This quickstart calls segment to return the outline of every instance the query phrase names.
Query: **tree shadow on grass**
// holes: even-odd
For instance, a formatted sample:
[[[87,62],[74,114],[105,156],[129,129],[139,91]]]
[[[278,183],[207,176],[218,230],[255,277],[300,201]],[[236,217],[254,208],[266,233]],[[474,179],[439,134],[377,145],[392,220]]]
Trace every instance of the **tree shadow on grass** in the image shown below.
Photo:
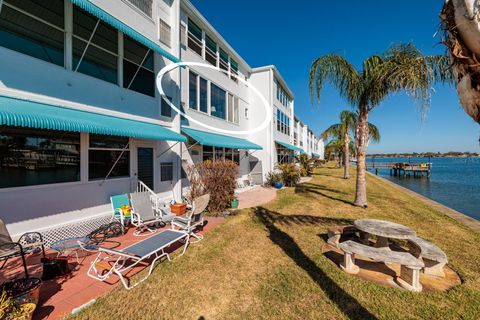
[[[345,316],[351,319],[378,319],[364,307],[352,296],[331,279],[318,265],[305,254],[292,237],[275,226],[275,222],[288,225],[293,224],[303,225],[306,224],[324,224],[328,221],[345,222],[351,220],[343,219],[337,219],[311,216],[287,215],[283,215],[279,213],[270,211],[262,207],[258,207],[253,210],[253,215],[266,227],[269,232],[269,237],[273,243],[280,247],[297,265],[307,272],[310,277],[325,293],[333,303],[335,303]]]
[[[341,192],[337,190],[317,185],[302,184],[295,187],[295,193],[297,194],[301,194],[308,195],[308,193],[311,193],[322,196],[329,199],[353,206],[355,206],[354,203],[334,196],[329,195],[322,191],[324,191],[331,192],[340,194],[344,194],[344,192]]]

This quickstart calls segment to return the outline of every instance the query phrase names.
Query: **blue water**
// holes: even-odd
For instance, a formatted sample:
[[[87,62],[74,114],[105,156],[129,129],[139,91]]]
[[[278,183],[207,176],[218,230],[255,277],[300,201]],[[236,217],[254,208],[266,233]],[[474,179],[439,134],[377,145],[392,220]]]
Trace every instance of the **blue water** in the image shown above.
[[[423,163],[432,162],[431,174],[430,178],[425,177],[421,178],[390,176],[388,170],[379,170],[379,175],[391,181],[443,204],[478,220],[480,220],[480,158],[429,158],[390,158],[375,158],[374,162],[419,162]],[[372,158],[368,158],[366,162],[371,162]]]

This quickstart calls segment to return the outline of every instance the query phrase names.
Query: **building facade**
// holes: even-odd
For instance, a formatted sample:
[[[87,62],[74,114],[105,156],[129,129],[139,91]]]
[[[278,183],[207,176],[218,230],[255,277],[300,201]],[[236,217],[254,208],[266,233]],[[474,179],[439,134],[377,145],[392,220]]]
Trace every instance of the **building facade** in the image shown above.
[[[22,0],[3,0],[0,4],[0,205],[5,214],[1,216],[14,236],[29,230],[41,231],[53,238],[60,235],[60,231],[72,227],[72,235],[87,233],[88,229],[108,220],[111,215],[110,195],[134,192],[139,180],[166,201],[180,200],[188,184],[184,168],[190,164],[210,159],[231,159],[239,164],[238,185],[262,183],[267,172],[274,169],[276,164],[294,161],[294,156],[304,151],[311,155],[321,148],[313,133],[294,116],[294,96],[275,66],[252,68],[187,0],[56,0],[43,1]],[[168,99],[176,106],[181,106],[187,117],[180,117],[161,97],[156,87],[156,76],[163,67],[182,61],[209,63],[223,72],[196,66],[174,69],[163,78],[162,85]],[[256,87],[268,103],[273,113],[267,115],[262,100],[250,87]],[[271,117],[272,123],[262,130],[255,131],[266,117]],[[201,124],[225,131],[214,132]],[[235,134],[235,131],[250,131],[254,133]]]

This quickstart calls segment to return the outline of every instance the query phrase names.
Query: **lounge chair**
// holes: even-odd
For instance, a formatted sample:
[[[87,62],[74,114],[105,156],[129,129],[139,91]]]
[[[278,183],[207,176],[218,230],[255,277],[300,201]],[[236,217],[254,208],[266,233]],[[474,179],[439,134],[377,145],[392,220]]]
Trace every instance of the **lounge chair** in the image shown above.
[[[192,204],[192,208],[183,216],[179,216],[174,218],[171,223],[172,229],[177,229],[187,232],[191,236],[195,237],[199,241],[203,239],[203,235],[193,232],[199,227],[203,227],[204,223],[204,219],[203,214],[207,207],[209,203],[210,198],[210,194],[206,194],[194,199]]]
[[[155,232],[150,226],[157,225],[164,225],[168,222],[172,221],[175,216],[176,215],[170,214],[166,208],[162,208],[156,209],[152,203],[151,196],[149,192],[135,192],[130,195],[132,206],[132,224],[137,227],[138,230],[133,234],[140,235],[140,233],[146,230],[150,232]]]
[[[120,250],[114,250],[101,247],[98,247],[99,253],[91,265],[87,273],[92,278],[102,281],[106,281],[112,274],[116,274],[120,279],[124,287],[128,290],[136,286],[147,279],[152,273],[155,263],[159,260],[164,257],[171,261],[169,254],[165,252],[166,248],[179,241],[185,241],[184,249],[181,255],[185,253],[188,243],[189,235],[184,232],[175,230],[165,230]],[[148,274],[143,278],[134,284],[130,284],[130,281],[126,278],[126,274],[133,268],[143,264],[150,265]],[[154,258],[150,263],[149,258]]]
[[[111,221],[115,221],[113,220],[119,221],[122,226],[122,228],[124,228],[126,224],[130,221],[131,217],[125,217],[125,216],[121,210],[122,206],[126,206],[130,207],[130,202],[127,194],[123,194],[119,195],[115,195],[110,197],[113,213]]]
[[[44,258],[45,254],[43,239],[41,234],[37,232],[32,232],[26,233],[21,236],[17,242],[13,241],[6,227],[4,222],[0,218],[0,260],[4,261],[0,268],[1,269],[6,265],[7,261],[11,258],[17,257],[21,257],[25,274],[25,277],[29,277],[25,258],[25,254],[32,252],[40,248]]]

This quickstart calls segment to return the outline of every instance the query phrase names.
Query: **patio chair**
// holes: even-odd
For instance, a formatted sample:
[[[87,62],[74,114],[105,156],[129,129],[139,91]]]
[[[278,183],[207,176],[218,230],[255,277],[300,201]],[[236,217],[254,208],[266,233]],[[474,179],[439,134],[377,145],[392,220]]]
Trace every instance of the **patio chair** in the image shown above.
[[[132,206],[132,224],[137,227],[138,230],[133,234],[139,236],[143,231],[156,232],[150,226],[157,225],[164,225],[168,222],[172,221],[174,215],[170,213],[166,208],[161,208],[157,210],[152,203],[151,196],[149,192],[135,192],[130,195]]]
[[[41,234],[37,232],[29,232],[22,235],[17,242],[13,241],[4,222],[0,218],[0,260],[4,261],[0,268],[1,269],[6,265],[7,261],[11,258],[17,257],[21,257],[25,275],[28,279],[28,272],[25,258],[25,254],[32,252],[40,248],[44,258],[45,256],[45,251],[44,246],[43,239]]]
[[[175,217],[171,223],[172,229],[178,228],[180,230],[186,231],[189,235],[194,237],[199,241],[203,239],[203,235],[198,233],[194,232],[197,227],[203,227],[204,223],[204,219],[203,214],[207,207],[209,203],[210,198],[210,194],[205,194],[193,200],[192,207],[184,216]]]
[[[122,206],[126,206],[131,207],[131,206],[128,195],[126,194],[122,194],[118,195],[114,195],[110,197],[113,213],[111,221],[117,221],[121,223],[123,230],[125,226],[125,225],[129,223],[131,220],[131,216],[125,216],[122,210],[121,211]]]
[[[114,250],[102,247],[98,247],[99,253],[91,265],[87,272],[88,276],[101,281],[106,281],[113,274],[117,275],[120,279],[124,287],[128,290],[136,286],[147,279],[150,276],[157,261],[164,257],[171,261],[170,255],[164,250],[178,241],[186,241],[181,256],[185,253],[188,243],[189,235],[185,232],[174,230],[163,230],[163,231],[120,250]],[[133,268],[137,267],[142,264],[150,264],[149,273],[143,278],[132,285],[126,277],[127,273]],[[149,258],[154,258],[149,262]]]

